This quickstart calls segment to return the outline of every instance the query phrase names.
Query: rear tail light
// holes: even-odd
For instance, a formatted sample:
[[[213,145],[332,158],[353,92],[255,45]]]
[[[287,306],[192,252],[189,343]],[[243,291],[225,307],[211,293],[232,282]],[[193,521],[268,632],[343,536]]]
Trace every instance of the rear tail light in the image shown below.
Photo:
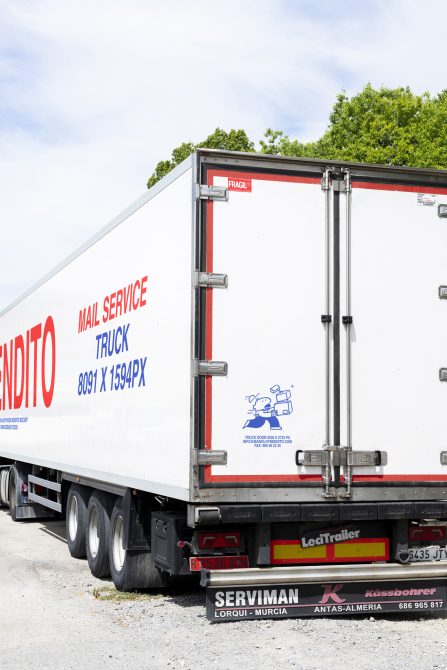
[[[245,568],[249,568],[248,556],[244,555],[238,556],[224,556],[202,557],[191,557],[189,560],[191,572],[196,572],[203,569],[210,570],[224,570]]]
[[[198,547],[200,550],[223,549],[223,548],[230,549],[237,549],[241,547],[241,535],[240,531],[229,531],[222,532],[202,531],[198,533]]]
[[[409,526],[409,542],[417,543],[418,542],[435,542],[439,544],[446,544],[446,526]]]

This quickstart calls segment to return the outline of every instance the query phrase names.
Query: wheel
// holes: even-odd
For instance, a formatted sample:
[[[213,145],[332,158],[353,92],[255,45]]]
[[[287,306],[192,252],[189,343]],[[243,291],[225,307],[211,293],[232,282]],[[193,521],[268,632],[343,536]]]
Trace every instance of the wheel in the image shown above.
[[[122,507],[122,499],[118,499],[113,509],[111,520],[111,532],[109,558],[111,575],[115,586],[119,591],[130,591],[141,589],[163,588],[169,584],[169,576],[155,566],[149,551],[135,551],[125,550],[123,545],[124,531],[124,517]]]
[[[9,504],[9,485],[10,467],[5,467],[0,470],[0,507],[7,507]]]
[[[0,508],[4,506],[5,506],[6,502],[4,492],[5,494],[4,487],[4,482],[6,469],[0,469]]]
[[[13,521],[17,521],[16,508],[16,502],[17,504],[16,495],[16,472],[14,467],[11,467],[9,477],[8,498],[9,496],[9,510],[10,516]]]
[[[92,575],[98,578],[106,577],[110,575],[109,555],[111,519],[113,507],[113,498],[107,494],[101,491],[94,491],[91,496],[88,504],[86,534],[86,548],[87,558]]]
[[[87,524],[87,509],[89,498],[89,492],[84,488],[73,483],[68,491],[66,510],[66,535],[69,552],[75,558],[86,558],[86,545],[85,536]]]

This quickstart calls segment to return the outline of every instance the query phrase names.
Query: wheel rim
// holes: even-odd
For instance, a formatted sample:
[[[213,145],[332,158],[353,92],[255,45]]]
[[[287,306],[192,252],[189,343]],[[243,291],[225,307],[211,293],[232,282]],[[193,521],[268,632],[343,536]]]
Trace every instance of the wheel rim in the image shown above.
[[[122,516],[117,516],[114,523],[113,532],[112,551],[112,555],[114,567],[117,572],[121,571],[123,567],[125,559],[125,550],[123,546],[123,520]]]
[[[96,558],[98,552],[99,544],[99,537],[98,516],[98,512],[96,507],[92,507],[89,522],[88,532],[88,536],[89,550],[92,558]]]
[[[77,501],[76,496],[72,495],[70,501],[69,510],[68,524],[69,538],[73,543],[76,539],[78,527],[78,505]]]

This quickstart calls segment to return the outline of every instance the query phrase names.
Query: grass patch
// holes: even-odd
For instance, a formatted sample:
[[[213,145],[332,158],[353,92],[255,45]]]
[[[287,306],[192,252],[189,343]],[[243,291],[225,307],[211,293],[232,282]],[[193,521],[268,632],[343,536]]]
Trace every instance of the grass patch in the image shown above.
[[[103,587],[94,587],[93,594],[94,598],[103,601],[121,602],[132,601],[149,601],[163,598],[163,594],[157,593],[126,592],[117,591],[114,586],[109,587],[105,586]]]

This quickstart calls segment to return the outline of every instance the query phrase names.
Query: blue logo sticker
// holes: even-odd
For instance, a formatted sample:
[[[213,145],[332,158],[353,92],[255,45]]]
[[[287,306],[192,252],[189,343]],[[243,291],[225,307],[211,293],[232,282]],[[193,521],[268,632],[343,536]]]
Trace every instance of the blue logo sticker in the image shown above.
[[[262,428],[267,422],[271,431],[280,431],[283,429],[279,418],[289,415],[293,412],[293,406],[291,400],[291,389],[282,390],[280,386],[277,384],[269,388],[271,396],[258,394],[246,396],[246,400],[250,403],[250,408],[247,413],[254,416],[245,422],[242,429],[251,428]]]

